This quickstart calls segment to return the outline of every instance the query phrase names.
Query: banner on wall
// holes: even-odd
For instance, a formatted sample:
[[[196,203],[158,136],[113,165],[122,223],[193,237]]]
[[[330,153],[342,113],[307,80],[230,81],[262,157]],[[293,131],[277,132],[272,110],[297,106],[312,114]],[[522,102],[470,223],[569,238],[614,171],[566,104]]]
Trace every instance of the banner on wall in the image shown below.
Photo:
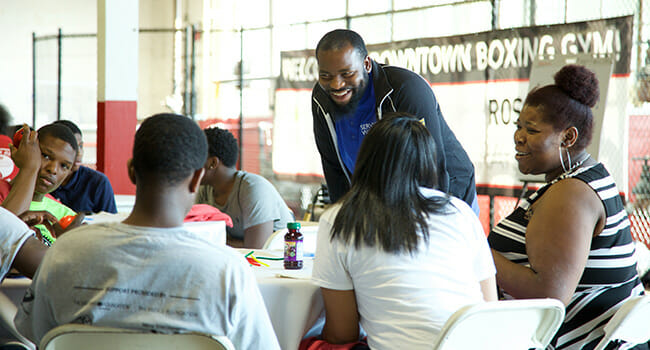
[[[600,140],[602,150],[599,159],[607,165],[621,188],[626,188],[624,154],[626,126],[627,81],[630,71],[633,16],[615,18],[575,23],[518,28],[438,38],[423,38],[368,46],[369,55],[378,62],[407,68],[421,75],[430,82],[446,120],[470,156],[476,168],[477,183],[493,185],[518,185],[512,137],[515,122],[529,88],[528,83],[533,60],[588,55],[611,58],[614,63],[606,102],[603,133]],[[281,52],[281,71],[276,90],[273,153],[273,169],[278,174],[322,174],[319,155],[313,139],[311,105],[311,90],[318,79],[318,66],[313,50]]]

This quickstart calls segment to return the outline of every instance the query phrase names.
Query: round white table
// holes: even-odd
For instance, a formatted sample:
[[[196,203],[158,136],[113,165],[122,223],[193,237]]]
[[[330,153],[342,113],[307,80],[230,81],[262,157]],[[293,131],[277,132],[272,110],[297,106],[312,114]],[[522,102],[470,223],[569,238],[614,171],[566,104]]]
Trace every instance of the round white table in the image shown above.
[[[293,350],[297,349],[302,338],[316,322],[324,310],[324,306],[320,288],[311,281],[311,274],[313,266],[313,258],[305,258],[303,268],[299,270],[284,270],[282,260],[258,260],[270,266],[251,266],[255,275],[276,335],[283,350]],[[278,250],[263,250],[237,249],[244,255],[253,250],[254,257],[282,257],[283,252]]]

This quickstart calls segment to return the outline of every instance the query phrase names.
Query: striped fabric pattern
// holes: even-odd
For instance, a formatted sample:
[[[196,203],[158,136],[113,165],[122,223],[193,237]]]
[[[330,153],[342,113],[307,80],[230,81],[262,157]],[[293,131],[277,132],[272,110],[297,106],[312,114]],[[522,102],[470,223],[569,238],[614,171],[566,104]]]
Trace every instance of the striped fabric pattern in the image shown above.
[[[526,228],[529,221],[526,215],[527,209],[545,193],[547,189],[559,180],[572,177],[584,181],[598,194],[604,206],[607,219],[602,233],[592,239],[589,255],[585,269],[574,294],[566,310],[565,320],[548,349],[593,349],[604,335],[603,327],[629,296],[643,294],[643,289],[637,274],[634,253],[634,243],[631,237],[629,220],[613,179],[601,163],[587,168],[580,168],[573,172],[562,176],[541,188],[520,203],[513,213],[504,219],[493,229],[488,238],[491,247],[500,252],[509,260],[525,266],[529,266],[525,245]]]

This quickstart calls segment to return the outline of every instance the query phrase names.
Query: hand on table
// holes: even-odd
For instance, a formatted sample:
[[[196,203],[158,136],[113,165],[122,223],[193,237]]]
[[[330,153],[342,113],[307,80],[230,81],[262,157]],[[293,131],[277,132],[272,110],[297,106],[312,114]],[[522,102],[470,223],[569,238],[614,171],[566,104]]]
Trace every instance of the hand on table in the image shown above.
[[[43,237],[40,229],[34,226],[41,224],[45,226],[50,232],[55,233],[55,225],[57,222],[57,218],[49,212],[45,211],[28,211],[18,215],[21,220],[25,222],[30,228],[34,230],[38,239],[43,242]]]
[[[85,213],[79,213],[71,220],[73,221],[63,220],[69,217],[64,217],[54,226],[56,233],[56,237],[59,237],[70,230],[82,225],[85,217]]]

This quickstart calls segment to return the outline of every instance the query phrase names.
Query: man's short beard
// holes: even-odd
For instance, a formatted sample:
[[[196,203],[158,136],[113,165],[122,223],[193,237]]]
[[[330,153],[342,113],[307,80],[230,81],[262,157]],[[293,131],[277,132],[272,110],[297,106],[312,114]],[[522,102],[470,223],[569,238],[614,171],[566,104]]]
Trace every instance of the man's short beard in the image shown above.
[[[360,101],[365,93],[369,83],[369,73],[363,69],[363,74],[364,78],[363,82],[357,87],[348,103],[342,106],[333,101],[330,95],[330,98],[335,107],[334,107],[337,116],[342,115],[346,115],[352,113],[356,110],[358,106]]]
[[[354,93],[351,99],[348,103],[344,105],[340,105],[334,102],[333,101],[335,112],[336,110],[336,115],[342,116],[345,115],[352,113],[356,110],[359,104],[361,97],[360,99],[361,94],[359,92],[355,93]],[[364,91],[365,93],[365,88]]]

